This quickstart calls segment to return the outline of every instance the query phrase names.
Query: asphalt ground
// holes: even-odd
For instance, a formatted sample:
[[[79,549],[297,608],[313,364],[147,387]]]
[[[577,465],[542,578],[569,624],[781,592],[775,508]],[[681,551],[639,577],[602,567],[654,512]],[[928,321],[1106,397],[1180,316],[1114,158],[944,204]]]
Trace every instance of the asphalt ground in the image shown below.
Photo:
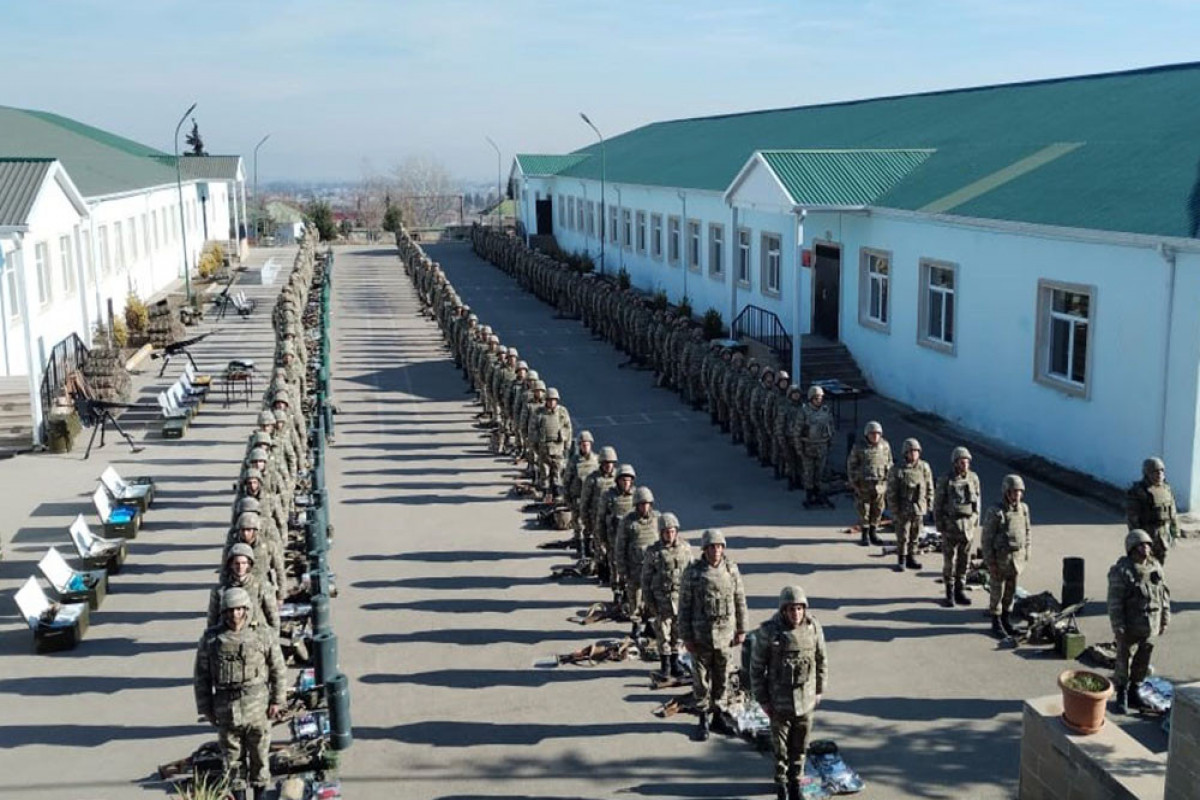
[[[565,534],[536,528],[510,490],[518,475],[510,460],[489,454],[474,403],[433,322],[423,317],[393,248],[340,251],[335,293],[337,444],[330,450],[341,596],[334,613],[343,670],[352,678],[356,744],[344,758],[343,777],[353,797],[475,798],[754,797],[770,792],[770,762],[741,740],[716,737],[702,745],[689,740],[695,717],[655,718],[650,711],[669,695],[649,690],[650,664],[634,661],[584,668],[534,669],[534,660],[627,632],[616,623],[581,628],[565,618],[608,594],[589,582],[551,582],[550,567],[569,561],[566,553],[536,548]],[[1056,693],[1055,677],[1069,665],[1041,647],[1002,648],[989,634],[983,591],[969,608],[941,608],[940,555],[925,555],[923,571],[898,574],[877,548],[862,548],[846,530],[854,520],[848,497],[840,496],[835,510],[805,511],[800,500],[673,393],[653,386],[652,374],[620,366],[627,358],[575,321],[563,319],[461,243],[429,246],[464,301],[561,394],[579,429],[592,429],[599,446],[612,444],[656,495],[658,509],[676,512],[694,545],[704,527],[721,526],[745,578],[752,624],[769,618],[782,585],[802,583],[828,638],[831,664],[828,690],[817,715],[815,736],[836,739],[846,760],[867,780],[866,798],[1002,798],[1016,794],[1022,699]],[[1111,640],[1103,607],[1107,568],[1121,553],[1125,526],[1112,510],[1029,479],[1027,496],[1035,523],[1033,561],[1020,583],[1029,591],[1060,590],[1062,557],[1085,556],[1090,605],[1079,623],[1091,642]],[[1154,658],[1158,673],[1187,682],[1200,678],[1197,563],[1200,547],[1188,540],[1173,552],[1168,566],[1177,616]],[[943,473],[955,444],[899,407],[875,398],[859,408],[860,422],[878,418],[895,448],[906,436],[918,436],[937,475]],[[974,461],[989,499],[998,496],[1005,465],[981,455]],[[1165,751],[1166,738],[1151,721],[1128,726],[1147,746]]]

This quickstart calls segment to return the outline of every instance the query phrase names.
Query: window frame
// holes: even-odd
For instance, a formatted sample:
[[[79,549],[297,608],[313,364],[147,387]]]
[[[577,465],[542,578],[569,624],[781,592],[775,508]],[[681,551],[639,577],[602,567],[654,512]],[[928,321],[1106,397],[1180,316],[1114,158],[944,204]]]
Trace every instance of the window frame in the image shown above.
[[[97,227],[97,239],[96,246],[99,257],[99,274],[103,276],[110,275],[112,266],[110,258],[108,233],[108,229],[107,225],[101,225]]]
[[[725,226],[720,223],[709,223],[708,228],[708,274],[715,279],[724,280],[725,274],[723,255],[725,246],[724,237]]]
[[[588,237],[595,237],[595,201],[587,200],[585,207],[585,230]]]
[[[575,196],[568,196],[566,199],[566,226],[568,230],[575,230]]]
[[[704,255],[702,231],[703,227],[700,220],[693,218],[689,218],[686,223],[686,252],[688,269],[697,273],[703,272]]]
[[[122,221],[118,220],[113,222],[113,238],[114,245],[113,256],[113,265],[119,273],[126,268],[124,241],[124,231]]]
[[[957,263],[931,258],[920,258],[919,263],[919,291],[917,343],[924,347],[953,356],[957,354],[959,313],[960,309],[960,294],[959,267]],[[952,325],[952,337],[949,341],[931,336],[929,332],[929,326],[932,310],[932,294],[935,290],[940,294],[950,296],[950,302]],[[951,272],[952,287],[949,291],[933,286],[931,279],[933,269]],[[945,330],[945,301],[943,297],[943,334]]]
[[[647,234],[646,223],[647,225],[646,212],[643,210],[638,210],[635,215],[635,235],[636,251],[638,254],[645,255],[647,251]]]
[[[891,333],[891,324],[892,279],[894,276],[894,260],[890,251],[869,247],[861,247],[859,251],[859,322],[860,326],[884,333]],[[880,292],[882,317],[871,316],[872,276],[882,273],[873,273],[871,269],[872,259],[880,259],[887,261],[887,270],[884,277],[880,281],[882,288]]]
[[[762,231],[760,235],[760,291],[764,296],[781,297],[782,281],[782,251],[783,238],[780,233],[769,231]],[[770,280],[772,273],[771,264],[774,259],[776,267],[774,271],[775,285],[773,288]],[[774,248],[770,247],[773,240],[775,244]]]
[[[64,297],[68,297],[74,294],[77,288],[76,284],[72,242],[72,238],[70,234],[59,236],[59,265],[61,273]]]
[[[672,266],[680,266],[682,257],[682,234],[681,217],[674,215],[668,215],[667,220],[667,235],[666,258],[668,264]]]
[[[652,258],[658,261],[663,261],[665,252],[664,245],[664,222],[662,213],[651,213],[650,218],[650,250]]]
[[[738,274],[736,278],[739,288],[752,289],[753,232],[750,227],[739,227],[737,231],[738,239],[738,259],[737,264]],[[744,278],[742,277],[743,269],[743,253],[744,255]]]
[[[45,307],[51,305],[54,299],[54,293],[52,269],[50,261],[49,243],[45,241],[35,243],[34,249],[35,272],[39,307]]]
[[[16,260],[13,254],[9,254],[0,265],[0,282],[3,286],[4,300],[7,307],[5,316],[6,324],[12,325],[21,319],[21,308],[17,288]]]
[[[621,234],[621,245],[624,250],[629,251],[633,250],[633,210],[627,207],[622,207],[620,216]]]
[[[1089,399],[1095,368],[1094,354],[1098,291],[1095,285],[1079,284],[1048,279],[1039,279],[1037,287],[1037,331],[1035,339],[1034,368],[1034,381],[1070,396]],[[1080,382],[1050,371],[1050,360],[1052,356],[1053,332],[1051,326],[1055,318],[1070,321],[1074,331],[1079,316],[1053,311],[1053,299],[1056,292],[1086,295],[1088,299],[1088,312],[1083,323],[1086,327],[1084,362],[1084,380]],[[1074,349],[1074,334],[1067,353],[1072,354]],[[1073,361],[1069,354],[1068,361]]]

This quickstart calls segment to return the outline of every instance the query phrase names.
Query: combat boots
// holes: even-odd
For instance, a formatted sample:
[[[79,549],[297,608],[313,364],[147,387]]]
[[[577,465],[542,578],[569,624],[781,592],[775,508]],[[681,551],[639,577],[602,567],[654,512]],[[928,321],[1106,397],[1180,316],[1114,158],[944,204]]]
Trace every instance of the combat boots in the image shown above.
[[[703,711],[699,713],[699,721],[696,729],[693,735],[695,741],[703,742],[709,740],[710,732],[709,726],[710,716],[708,712]]]
[[[803,800],[799,779],[794,778],[789,780],[787,787],[787,800]]]
[[[964,584],[962,580],[956,580],[954,583],[954,590],[953,599],[955,604],[965,606],[971,605],[971,601],[965,592]]]
[[[1126,689],[1127,698],[1126,702],[1128,707],[1137,710],[1144,710],[1150,708],[1142,699],[1138,691],[1141,684],[1130,682]]]
[[[1005,611],[999,617],[1001,626],[1005,633],[1010,637],[1016,637],[1017,632],[1007,611]]]
[[[869,526],[868,533],[869,543],[874,546],[882,546],[883,542],[877,535],[875,526]]]
[[[660,658],[660,671],[664,678],[669,677],[672,673],[670,658],[663,654]]]
[[[1113,706],[1116,713],[1127,715],[1130,707],[1129,698],[1129,687],[1125,684],[1116,684],[1113,699]]]
[[[954,599],[953,589],[950,583],[948,581],[945,586],[945,597],[943,603],[944,606],[948,608],[952,608],[955,602]]]
[[[862,526],[861,531],[861,539],[860,544],[867,547],[870,543],[870,539],[872,534],[872,529],[868,526]]]
[[[907,569],[914,570],[920,570],[923,566],[921,562],[917,561],[913,555],[909,553],[904,560],[904,565]]]
[[[678,654],[674,654],[670,656],[670,676],[676,678],[682,678],[684,675],[684,669]]]
[[[1000,615],[993,615],[992,620],[991,633],[996,637],[1000,639],[1005,639],[1008,635],[1002,626]]]

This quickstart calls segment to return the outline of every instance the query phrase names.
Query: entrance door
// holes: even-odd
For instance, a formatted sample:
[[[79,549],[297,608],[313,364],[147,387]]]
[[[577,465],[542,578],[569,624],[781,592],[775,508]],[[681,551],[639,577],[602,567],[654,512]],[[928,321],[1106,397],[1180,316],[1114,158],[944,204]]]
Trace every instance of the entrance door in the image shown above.
[[[551,198],[536,200],[536,213],[537,235],[553,235],[553,207]]]
[[[813,332],[832,341],[839,341],[840,281],[841,252],[839,247],[828,245],[816,244],[815,249],[813,326]]]

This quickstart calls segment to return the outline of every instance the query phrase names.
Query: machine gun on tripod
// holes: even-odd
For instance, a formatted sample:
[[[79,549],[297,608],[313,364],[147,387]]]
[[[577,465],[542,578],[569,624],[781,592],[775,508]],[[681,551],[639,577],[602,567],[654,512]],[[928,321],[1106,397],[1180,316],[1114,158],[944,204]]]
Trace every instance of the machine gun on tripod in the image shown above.
[[[84,458],[88,459],[97,434],[100,433],[100,447],[105,446],[105,429],[109,424],[127,441],[133,453],[140,453],[144,448],[135,444],[132,438],[120,425],[112,414],[112,408],[134,408],[136,404],[119,403],[90,398],[83,391],[77,390],[71,394],[71,398],[82,425],[93,429]]]
[[[198,366],[190,353],[188,348],[210,335],[212,331],[205,333],[195,337],[166,345],[162,350],[151,354],[152,359],[164,358],[158,377],[162,377],[172,357],[182,355],[186,357],[194,369],[198,370]]]

